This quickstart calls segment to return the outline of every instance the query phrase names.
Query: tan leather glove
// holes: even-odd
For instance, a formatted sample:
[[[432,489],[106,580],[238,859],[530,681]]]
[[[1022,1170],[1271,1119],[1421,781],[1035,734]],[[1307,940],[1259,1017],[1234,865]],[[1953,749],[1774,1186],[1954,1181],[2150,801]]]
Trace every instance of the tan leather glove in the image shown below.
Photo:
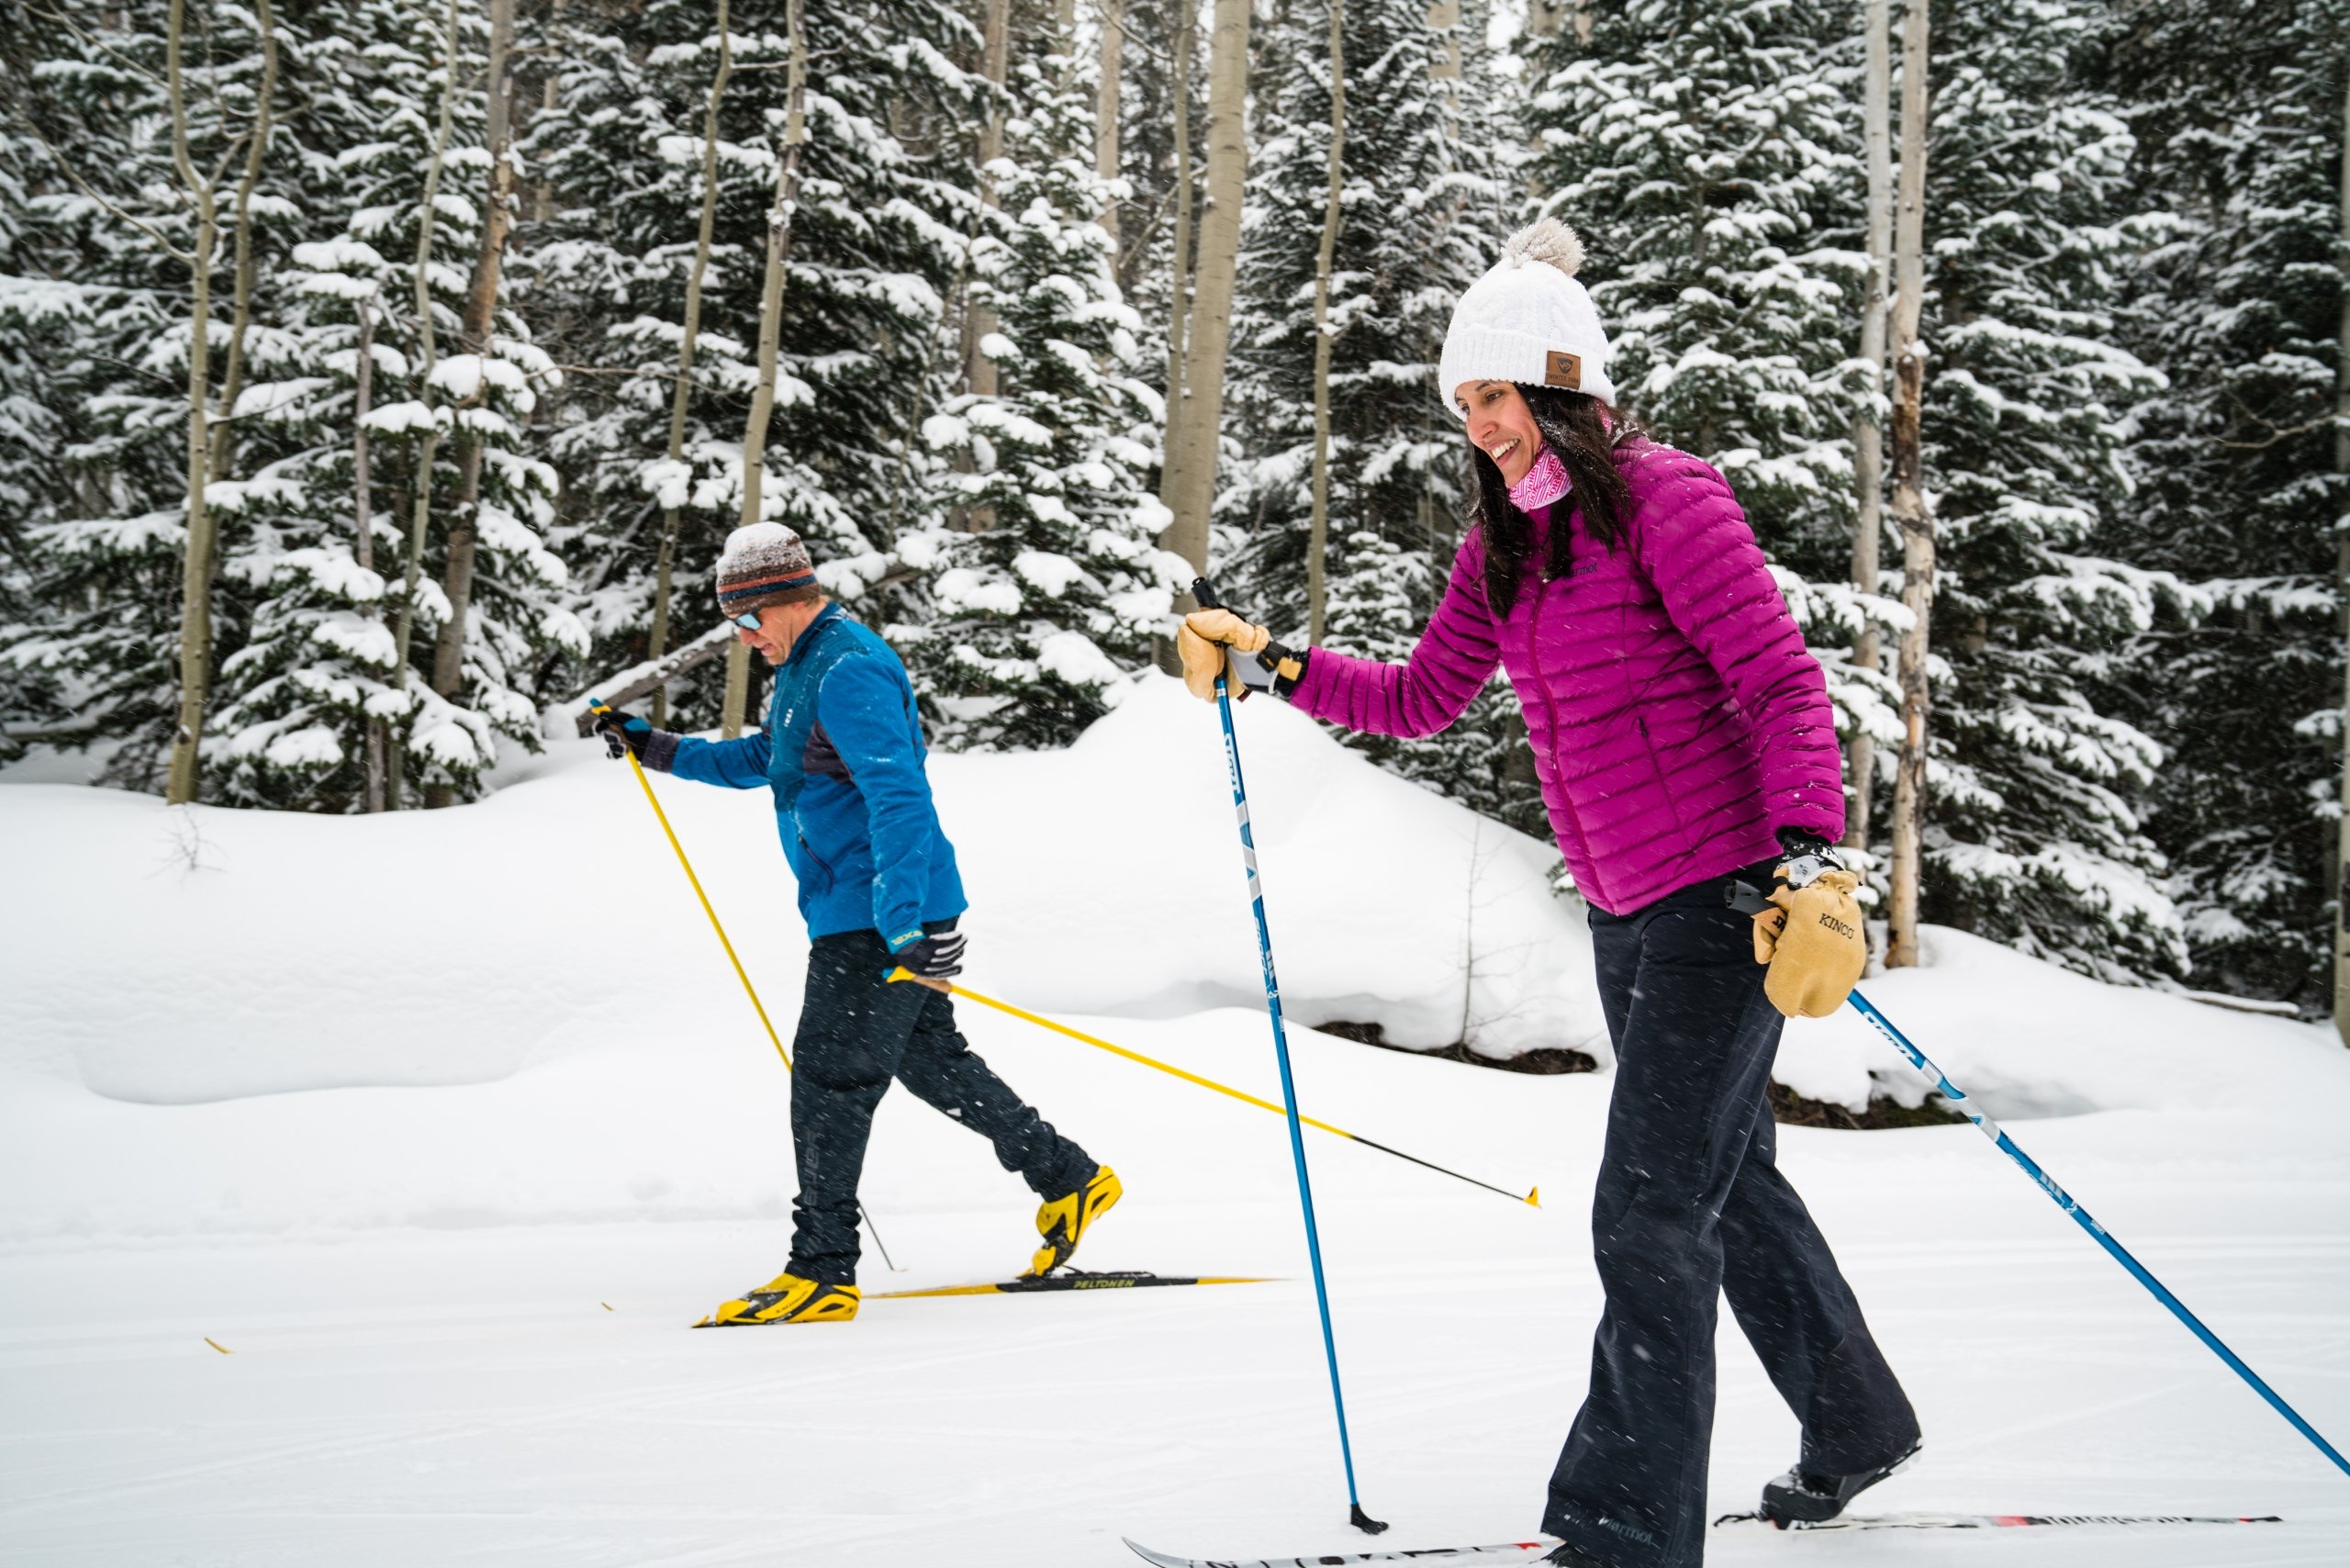
[[[1265,649],[1271,641],[1267,628],[1247,622],[1225,609],[1199,610],[1186,616],[1177,633],[1178,652],[1186,686],[1191,694],[1206,700],[1214,700],[1216,678],[1226,672],[1226,648],[1251,655]],[[1229,683],[1235,695],[1239,695],[1240,681],[1236,678]]]
[[[1787,1017],[1826,1017],[1841,1008],[1864,969],[1866,951],[1862,913],[1855,895],[1857,874],[1839,868],[1828,870],[1804,888],[1793,889],[1781,879],[1769,895],[1770,906],[1753,917],[1755,961],[1770,966],[1764,987],[1770,1002]]]

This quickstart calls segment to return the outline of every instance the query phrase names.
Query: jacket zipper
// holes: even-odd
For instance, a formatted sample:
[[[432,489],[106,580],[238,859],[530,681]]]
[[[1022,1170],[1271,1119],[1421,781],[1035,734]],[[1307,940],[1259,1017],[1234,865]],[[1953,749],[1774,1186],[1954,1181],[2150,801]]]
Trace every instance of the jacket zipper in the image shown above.
[[[794,829],[800,847],[812,864],[823,873],[827,890],[832,886],[834,880],[834,871],[828,861],[814,850],[805,835]]]

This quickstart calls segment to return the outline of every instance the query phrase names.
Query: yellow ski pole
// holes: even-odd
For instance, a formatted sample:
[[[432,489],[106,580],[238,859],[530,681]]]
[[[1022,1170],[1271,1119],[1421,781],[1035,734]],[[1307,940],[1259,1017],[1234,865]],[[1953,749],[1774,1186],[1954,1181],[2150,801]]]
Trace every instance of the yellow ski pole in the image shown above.
[[[659,801],[634,750],[622,742],[612,741],[626,756],[631,767],[741,982],[788,1072],[793,1066],[778,1035]],[[899,1271],[868,1214],[859,1201],[858,1211],[890,1271]],[[615,711],[599,698],[589,697],[589,711],[601,717]]]
[[[1072,1028],[1050,1019],[947,980],[926,980],[900,966],[888,978],[892,981],[910,981],[964,999],[1279,1115],[1288,1115],[1281,1105]],[[1300,1114],[1301,1123],[1539,1208],[1539,1186],[1520,1195],[1320,1120]]]

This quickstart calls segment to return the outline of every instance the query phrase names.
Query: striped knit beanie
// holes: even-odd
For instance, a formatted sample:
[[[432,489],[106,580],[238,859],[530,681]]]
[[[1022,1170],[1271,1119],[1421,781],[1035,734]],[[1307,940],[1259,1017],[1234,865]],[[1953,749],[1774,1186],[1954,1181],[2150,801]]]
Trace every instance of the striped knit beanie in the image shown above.
[[[722,613],[730,617],[772,605],[813,599],[822,594],[807,547],[797,533],[779,523],[762,521],[735,529],[727,539],[716,568],[717,594]]]

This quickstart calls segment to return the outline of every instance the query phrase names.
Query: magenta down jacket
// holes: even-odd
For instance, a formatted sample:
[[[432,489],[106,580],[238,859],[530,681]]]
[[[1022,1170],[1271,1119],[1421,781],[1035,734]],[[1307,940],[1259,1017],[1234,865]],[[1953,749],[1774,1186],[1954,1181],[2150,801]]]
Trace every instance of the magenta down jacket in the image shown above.
[[[1553,508],[1537,509],[1531,564],[1510,616],[1497,625],[1485,602],[1482,531],[1473,529],[1459,552],[1445,595],[1407,663],[1397,666],[1315,649],[1291,702],[1316,717],[1359,730],[1405,737],[1432,734],[1457,720],[1500,664],[1520,698],[1550,823],[1579,890],[1603,911],[1626,914],[1676,889],[1777,855],[1776,828],[1807,827],[1833,841],[1844,833],[1844,802],[1834,722],[1820,666],[1807,649],[1726,480],[1704,462],[1672,449],[1637,441],[1617,449],[1635,505],[1625,536],[1611,552],[1588,538],[1579,511],[1571,511],[1572,558],[1564,577],[1539,580]]]

